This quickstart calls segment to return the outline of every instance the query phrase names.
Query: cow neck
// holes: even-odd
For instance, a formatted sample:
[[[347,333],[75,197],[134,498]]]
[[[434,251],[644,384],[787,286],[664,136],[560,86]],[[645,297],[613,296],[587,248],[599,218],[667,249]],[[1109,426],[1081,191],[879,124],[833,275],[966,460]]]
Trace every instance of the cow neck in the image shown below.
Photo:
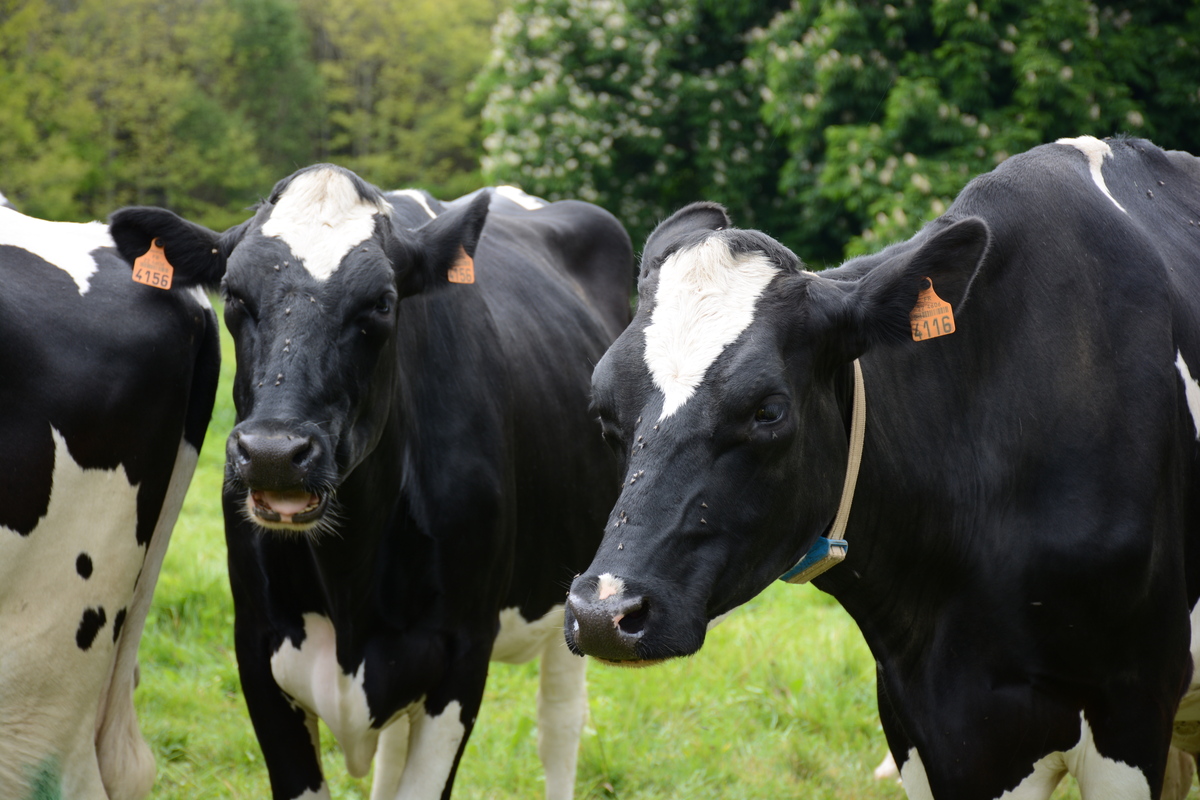
[[[849,457],[838,509],[828,536],[821,536],[803,557],[779,579],[786,582],[798,584],[807,582],[844,560],[848,549],[845,533],[852,504],[862,457],[865,437],[866,407],[865,385],[859,359],[853,361],[853,394],[851,404],[851,424],[849,438]]]

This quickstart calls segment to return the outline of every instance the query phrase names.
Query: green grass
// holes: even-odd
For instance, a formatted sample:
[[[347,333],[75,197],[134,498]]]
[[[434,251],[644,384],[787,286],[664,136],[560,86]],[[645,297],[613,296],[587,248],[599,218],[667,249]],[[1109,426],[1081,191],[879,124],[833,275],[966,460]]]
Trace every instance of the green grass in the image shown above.
[[[700,655],[650,669],[628,670],[589,665],[590,716],[581,747],[576,797],[639,800],[654,798],[843,798],[850,800],[905,797],[895,781],[874,782],[871,772],[887,751],[875,710],[873,661],[856,627],[837,603],[814,588],[776,584],[711,632]],[[167,556],[140,651],[142,683],[135,696],[143,731],[159,762],[154,798],[269,798],[266,770],[241,696],[232,644],[232,607],[226,575],[220,496],[224,442],[234,418],[230,394],[233,348],[226,337],[222,385],[205,449]],[[539,800],[544,782],[536,752],[536,667],[493,664],[485,702],[459,772],[455,797],[495,800]],[[323,732],[325,765],[334,798],[367,798],[370,783],[349,778],[327,730]],[[1055,798],[1079,798],[1068,779]]]

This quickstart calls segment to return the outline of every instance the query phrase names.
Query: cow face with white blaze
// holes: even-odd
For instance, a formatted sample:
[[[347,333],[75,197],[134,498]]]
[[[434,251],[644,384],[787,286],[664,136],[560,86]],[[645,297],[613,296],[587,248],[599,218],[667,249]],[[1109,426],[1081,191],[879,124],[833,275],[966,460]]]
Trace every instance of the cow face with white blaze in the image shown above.
[[[703,643],[709,622],[748,600],[793,566],[833,521],[847,464],[852,362],[874,342],[909,336],[909,313],[929,278],[941,297],[959,306],[987,243],[987,227],[976,218],[927,226],[918,246],[856,280],[831,280],[804,270],[794,254],[762,232],[734,229],[721,206],[703,203],[684,208],[659,226],[646,243],[639,280],[640,303],[635,319],[594,370],[594,402],[606,439],[623,462],[624,484],[593,565],[573,582],[567,604],[565,639],[573,650],[616,663],[638,664],[694,653]]]
[[[160,209],[128,209],[122,212],[122,231],[131,238],[141,230],[146,248],[152,231],[164,245],[168,260],[204,259],[221,278],[226,323],[236,343],[237,367],[233,393],[239,421],[227,441],[227,490],[244,493],[244,514],[256,525],[273,530],[318,533],[336,523],[338,485],[376,447],[390,416],[397,383],[394,333],[400,299],[420,291],[431,271],[446,272],[459,258],[472,256],[487,213],[488,196],[443,215],[414,231],[401,227],[383,194],[346,169],[320,163],[281,180],[250,220],[218,236]]]

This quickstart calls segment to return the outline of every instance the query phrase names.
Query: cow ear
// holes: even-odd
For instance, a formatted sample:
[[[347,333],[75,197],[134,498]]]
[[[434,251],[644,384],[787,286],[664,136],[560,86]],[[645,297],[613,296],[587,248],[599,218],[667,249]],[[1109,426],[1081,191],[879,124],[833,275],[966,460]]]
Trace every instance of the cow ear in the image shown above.
[[[983,261],[990,239],[990,230],[983,220],[973,217],[954,220],[943,217],[929,224],[917,237],[921,240],[916,248],[867,272],[854,284],[849,299],[864,350],[874,343],[912,339],[910,317],[921,291],[929,287],[959,315],[969,295],[971,285]]]
[[[697,202],[684,207],[659,224],[650,235],[642,252],[639,284],[661,265],[666,258],[683,244],[695,238],[699,234],[730,227],[731,223],[724,207],[719,204],[710,202]]]
[[[111,235],[121,256],[132,265],[135,259],[147,252],[156,239],[163,248],[165,257],[174,269],[174,284],[181,287],[200,286],[211,289],[216,287],[224,274],[229,255],[244,236],[249,220],[221,234],[186,220],[168,210],[154,207],[128,207],[111,214],[109,223]]]
[[[386,247],[389,256],[398,273],[398,281],[401,294],[406,296],[449,283],[474,283],[474,257],[488,214],[491,191],[482,191],[469,203],[461,207],[452,207],[414,231],[394,231]]]

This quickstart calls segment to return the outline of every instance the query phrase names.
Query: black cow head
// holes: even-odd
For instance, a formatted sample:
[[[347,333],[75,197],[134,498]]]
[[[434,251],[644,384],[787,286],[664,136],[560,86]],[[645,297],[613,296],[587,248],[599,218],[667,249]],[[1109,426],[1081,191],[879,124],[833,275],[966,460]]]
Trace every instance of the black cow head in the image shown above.
[[[797,562],[834,518],[848,457],[848,377],[853,360],[874,345],[910,337],[909,314],[928,277],[941,297],[959,308],[987,245],[988,229],[979,219],[938,220],[911,242],[884,252],[873,269],[845,268],[836,280],[803,270],[792,253],[763,233],[732,228],[721,206],[696,203],[663,222],[646,243],[639,282],[640,304],[634,321],[598,364],[593,375],[594,402],[606,439],[623,462],[624,484],[593,565],[573,582],[567,605],[566,639],[574,650],[614,662],[640,663],[693,653],[701,647],[710,621],[753,597]]]
[[[233,393],[239,421],[227,441],[227,489],[244,493],[246,516],[261,527],[292,531],[318,530],[331,523],[333,502],[338,486],[378,443],[392,408],[397,378],[394,336],[400,299],[447,280],[448,271],[462,258],[473,256],[487,213],[488,193],[413,230],[400,226],[383,194],[347,170],[324,164],[306,168],[279,182],[251,219],[220,235],[159,208],[127,208],[112,215],[111,234],[125,259],[132,261],[158,239],[168,261],[191,282],[222,286],[226,323],[235,341],[237,366]]]

